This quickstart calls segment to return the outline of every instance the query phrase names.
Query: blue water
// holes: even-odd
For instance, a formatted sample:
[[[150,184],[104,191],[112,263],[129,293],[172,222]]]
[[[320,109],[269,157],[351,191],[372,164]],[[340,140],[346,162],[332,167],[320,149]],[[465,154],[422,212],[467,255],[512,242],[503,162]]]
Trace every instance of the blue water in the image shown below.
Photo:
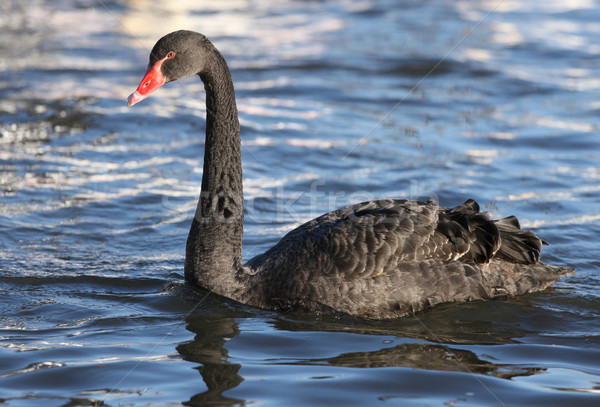
[[[211,405],[594,406],[600,405],[600,139],[597,134],[600,126],[600,7],[589,1],[336,1],[305,2],[288,0],[249,2],[86,0],[2,0],[0,12],[0,403],[7,406],[152,405]],[[204,32],[225,55],[234,75],[242,128],[246,214],[243,256],[248,259],[270,247],[286,232],[309,218],[350,203],[381,197],[435,198],[448,207],[472,197],[495,216],[517,215],[524,225],[552,244],[541,253],[544,262],[575,266],[578,272],[543,292],[508,300],[445,305],[400,320],[383,322],[306,314],[280,314],[231,303],[183,285],[184,246],[201,182],[205,106],[202,84],[195,77],[169,85],[132,109],[124,102],[144,74],[149,50],[160,36],[182,27]]]

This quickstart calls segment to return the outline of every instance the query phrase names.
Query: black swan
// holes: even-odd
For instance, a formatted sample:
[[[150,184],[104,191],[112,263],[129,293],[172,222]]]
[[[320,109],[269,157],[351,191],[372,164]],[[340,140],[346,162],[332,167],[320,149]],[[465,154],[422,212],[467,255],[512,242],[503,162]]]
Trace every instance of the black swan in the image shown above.
[[[547,265],[539,261],[542,241],[530,231],[522,231],[515,216],[492,221],[472,199],[453,209],[442,208],[435,201],[379,200],[352,205],[323,215],[300,226],[287,234],[270,250],[242,264],[243,198],[240,129],[232,78],[224,57],[203,34],[182,30],[166,35],[157,42],[150,54],[148,69],[138,88],[126,101],[131,107],[164,84],[197,73],[204,84],[206,95],[206,128],[203,175],[199,200],[187,241],[185,265],[185,281],[242,303],[263,308],[279,310],[299,307],[307,310],[341,312],[356,316],[381,319],[397,317],[442,303],[469,301],[516,295],[543,290],[561,277],[574,273],[572,268]]]

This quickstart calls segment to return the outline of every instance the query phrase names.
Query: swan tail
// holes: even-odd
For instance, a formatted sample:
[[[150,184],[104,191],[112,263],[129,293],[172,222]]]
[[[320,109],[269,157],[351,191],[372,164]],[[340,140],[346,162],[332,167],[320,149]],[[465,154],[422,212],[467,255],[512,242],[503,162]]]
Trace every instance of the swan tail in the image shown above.
[[[489,279],[485,285],[488,289],[488,294],[489,298],[508,296],[512,296],[541,291],[549,287],[562,277],[574,274],[574,269],[569,267],[549,265],[540,262],[533,264],[512,263],[512,267],[507,267],[507,262],[500,262],[492,261],[489,266],[490,274],[486,273]]]

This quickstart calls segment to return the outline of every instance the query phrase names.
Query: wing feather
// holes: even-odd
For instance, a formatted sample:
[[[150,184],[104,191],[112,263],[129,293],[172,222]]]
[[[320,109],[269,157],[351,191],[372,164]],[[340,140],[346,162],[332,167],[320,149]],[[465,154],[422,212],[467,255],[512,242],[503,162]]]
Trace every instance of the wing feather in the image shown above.
[[[479,205],[472,199],[452,209],[441,208],[435,201],[423,202],[404,200],[379,200],[357,204],[328,213],[309,222],[288,233],[278,244],[265,253],[249,261],[248,265],[257,270],[299,270],[311,274],[342,276],[346,279],[371,278],[384,274],[397,272],[402,262],[437,260],[444,262],[457,261],[475,263],[487,263],[493,258],[519,263],[534,263],[538,261],[541,242],[532,232],[521,231],[517,219],[510,217],[495,221],[490,219],[488,214],[479,211]]]

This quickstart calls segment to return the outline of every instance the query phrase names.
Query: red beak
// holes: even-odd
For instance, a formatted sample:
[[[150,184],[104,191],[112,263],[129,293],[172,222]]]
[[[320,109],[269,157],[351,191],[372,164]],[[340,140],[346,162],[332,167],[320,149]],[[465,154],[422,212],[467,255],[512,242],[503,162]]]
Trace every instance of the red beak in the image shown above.
[[[135,92],[130,95],[127,99],[128,106],[132,106],[145,98],[164,84],[166,83],[166,79],[161,71],[161,67],[164,60],[161,60],[156,62],[154,66],[149,65],[144,77]]]

